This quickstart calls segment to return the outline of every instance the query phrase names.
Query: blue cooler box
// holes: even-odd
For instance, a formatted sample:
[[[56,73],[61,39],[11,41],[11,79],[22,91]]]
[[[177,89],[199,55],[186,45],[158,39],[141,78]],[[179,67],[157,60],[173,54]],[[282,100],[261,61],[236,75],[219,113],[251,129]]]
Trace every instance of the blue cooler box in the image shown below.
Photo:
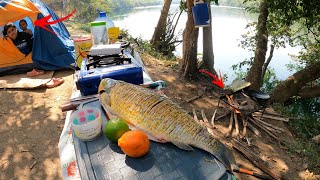
[[[121,80],[129,83],[136,84],[136,85],[143,84],[143,72],[142,68],[134,59],[130,54],[130,53],[126,52],[126,56],[131,59],[131,64],[110,65],[87,70],[86,65],[87,58],[83,59],[81,69],[79,72],[78,76],[78,80],[76,83],[78,88],[83,96],[91,95],[93,94],[97,94],[98,92],[98,88],[102,79],[106,78],[110,78],[118,80]]]

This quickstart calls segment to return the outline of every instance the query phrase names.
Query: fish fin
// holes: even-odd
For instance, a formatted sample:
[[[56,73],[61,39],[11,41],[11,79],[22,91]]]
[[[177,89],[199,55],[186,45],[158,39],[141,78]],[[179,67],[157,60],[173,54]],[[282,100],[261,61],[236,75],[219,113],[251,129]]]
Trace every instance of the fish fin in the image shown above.
[[[149,139],[150,140],[161,143],[165,143],[168,142],[162,139],[159,139],[147,133],[146,133]]]
[[[179,142],[172,142],[172,143],[181,149],[188,151],[194,151],[194,149],[190,146],[187,144],[186,144]]]
[[[132,124],[128,123],[129,128],[132,130],[140,130],[144,132],[145,132],[148,137],[148,139],[156,142],[163,143],[167,143],[167,141],[163,139],[158,139],[160,138],[155,137],[152,135],[151,135],[145,131],[138,128]]]

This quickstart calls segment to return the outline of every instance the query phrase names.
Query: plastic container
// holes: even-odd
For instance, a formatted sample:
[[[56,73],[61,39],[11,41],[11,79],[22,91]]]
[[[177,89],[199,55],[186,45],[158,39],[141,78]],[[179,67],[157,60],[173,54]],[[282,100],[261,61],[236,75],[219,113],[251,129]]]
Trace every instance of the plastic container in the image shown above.
[[[83,58],[86,58],[88,53],[89,53],[90,49],[92,46],[92,41],[90,37],[79,37],[74,39],[74,48],[75,48],[77,64],[80,69]]]
[[[110,27],[108,30],[108,36],[109,44],[113,44],[119,40],[118,38],[120,34],[120,28],[118,27]]]
[[[71,123],[72,128],[76,135],[80,140],[87,141],[93,140],[101,134],[102,130],[102,123],[101,112],[98,108],[92,107],[85,107],[73,112],[71,116],[71,120],[72,124]]]
[[[192,11],[194,19],[195,27],[206,27],[210,26],[210,22],[209,11],[208,4],[204,3],[197,3],[192,7]]]
[[[105,21],[106,23],[106,30],[108,33],[108,29],[111,27],[114,27],[115,26],[113,22],[106,14],[106,12],[99,12],[99,17],[95,19],[97,20],[94,21]]]
[[[106,22],[104,21],[95,21],[90,23],[91,27],[91,36],[93,44],[93,45],[106,44],[108,43],[108,40],[106,28]]]

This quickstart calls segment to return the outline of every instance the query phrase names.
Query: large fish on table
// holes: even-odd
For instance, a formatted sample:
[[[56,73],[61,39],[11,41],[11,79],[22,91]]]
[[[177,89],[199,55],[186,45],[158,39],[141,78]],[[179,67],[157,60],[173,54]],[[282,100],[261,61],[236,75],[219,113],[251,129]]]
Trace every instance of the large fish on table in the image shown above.
[[[180,148],[186,150],[193,150],[191,146],[193,146],[204,150],[212,154],[230,170],[231,170],[231,166],[234,162],[234,158],[231,152],[220,142],[213,137],[206,129],[201,126],[183,109],[166,97],[160,95],[146,88],[121,81],[119,81],[107,78],[102,80],[99,87],[100,99],[102,106],[106,109],[110,109],[118,116],[126,120],[130,124],[150,135],[158,141],[163,142],[171,142]]]

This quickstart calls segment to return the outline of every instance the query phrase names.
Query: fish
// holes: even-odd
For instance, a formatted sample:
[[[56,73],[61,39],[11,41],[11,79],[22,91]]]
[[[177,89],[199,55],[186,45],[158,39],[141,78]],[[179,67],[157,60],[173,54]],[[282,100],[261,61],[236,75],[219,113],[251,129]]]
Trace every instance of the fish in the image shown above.
[[[150,139],[160,142],[170,142],[183,150],[192,151],[194,147],[204,150],[215,156],[227,169],[231,171],[231,165],[236,163],[235,162],[233,155],[229,149],[216,139],[203,127],[192,118],[185,110],[165,96],[159,94],[147,88],[140,86],[108,78],[104,78],[101,82],[98,89],[100,96],[100,103],[106,111],[111,111],[117,116],[123,119],[130,125],[135,127],[135,128],[143,131],[151,137]]]

